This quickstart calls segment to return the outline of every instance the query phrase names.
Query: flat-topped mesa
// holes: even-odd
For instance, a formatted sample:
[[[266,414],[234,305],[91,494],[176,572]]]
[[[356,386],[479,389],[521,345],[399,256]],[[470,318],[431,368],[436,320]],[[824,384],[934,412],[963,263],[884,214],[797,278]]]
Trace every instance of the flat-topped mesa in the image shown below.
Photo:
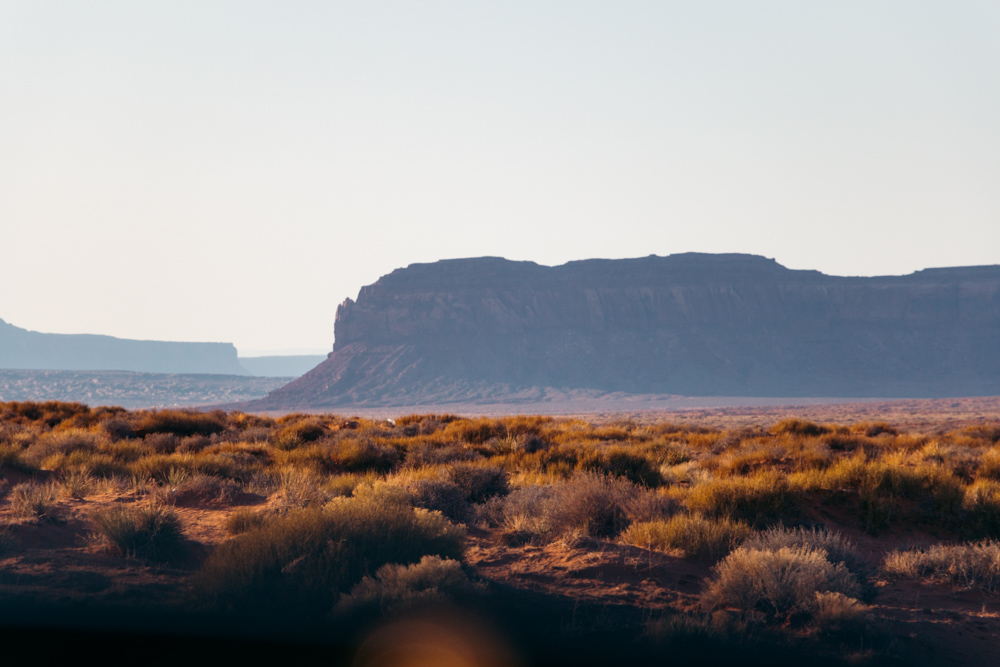
[[[53,334],[31,331],[0,321],[0,369],[123,371],[175,374],[180,373],[242,375],[247,374],[239,362],[235,346],[230,343],[171,342],[122,339],[109,336],[85,334]]]
[[[785,268],[773,260],[746,254],[690,254],[620,260],[583,260],[552,267],[491,257],[416,264],[390,273],[360,291],[357,301],[347,300],[337,310],[334,353],[311,373],[270,395],[260,405],[286,408],[496,401],[539,387],[606,392],[746,396],[931,397],[1000,394],[1000,266],[929,269],[904,276],[842,277]]]

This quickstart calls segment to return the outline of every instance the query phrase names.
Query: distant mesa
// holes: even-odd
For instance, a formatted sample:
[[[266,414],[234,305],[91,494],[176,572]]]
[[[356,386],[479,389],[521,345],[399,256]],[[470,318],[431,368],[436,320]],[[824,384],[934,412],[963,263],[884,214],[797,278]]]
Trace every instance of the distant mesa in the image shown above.
[[[396,270],[361,290],[356,301],[348,299],[337,309],[334,353],[306,375],[244,407],[261,410],[532,401],[559,392],[683,395],[687,396],[880,397],[907,398],[1000,395],[1000,266],[928,269],[904,276],[836,277],[813,271],[790,270],[772,260],[748,254],[688,254],[620,260],[584,260],[553,267],[492,257],[440,261]]]
[[[0,369],[15,369],[81,371],[132,371],[153,373],[246,375],[247,371],[240,365],[235,347],[230,343],[199,343],[132,340],[92,334],[54,334],[29,331],[0,320]]]

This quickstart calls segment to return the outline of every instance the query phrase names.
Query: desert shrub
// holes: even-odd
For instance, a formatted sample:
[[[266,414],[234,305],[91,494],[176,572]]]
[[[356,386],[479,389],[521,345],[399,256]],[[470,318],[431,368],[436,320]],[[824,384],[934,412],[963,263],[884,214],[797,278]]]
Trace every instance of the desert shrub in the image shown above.
[[[476,588],[468,578],[458,561],[431,555],[423,556],[419,562],[410,565],[396,564],[387,564],[377,570],[374,577],[367,576],[340,599],[335,610],[338,614],[375,613],[392,613],[464,597],[476,592]]]
[[[1000,589],[1000,542],[993,540],[985,540],[977,542],[957,545],[934,545],[925,549],[899,550],[889,553],[883,562],[882,573],[892,578],[915,578],[928,577],[935,580],[953,583],[969,589],[980,589],[992,592]]]
[[[887,423],[883,421],[877,422],[863,422],[853,425],[850,430],[855,433],[861,433],[870,438],[885,434],[894,436],[899,435],[899,431]]]
[[[889,528],[894,520],[902,511],[900,500],[911,500],[919,503],[913,518],[926,523],[952,523],[963,501],[964,492],[961,483],[950,470],[935,465],[923,464],[914,467],[892,460],[868,460],[865,455],[860,454],[840,461],[826,470],[818,480],[817,487],[837,492],[852,491],[857,493],[859,514],[868,532],[876,532]]]
[[[702,596],[702,603],[708,608],[734,607],[746,613],[756,611],[765,613],[768,617],[782,619],[796,613],[810,613],[816,601],[816,593],[839,593],[854,598],[859,592],[858,582],[842,563],[831,563],[823,550],[804,547],[784,547],[775,551],[743,548],[738,548],[713,568],[713,576]]]
[[[280,483],[279,489],[283,496],[284,504],[293,507],[307,507],[322,504],[328,500],[330,496],[322,487],[322,479],[315,474],[308,471],[293,468],[281,471],[279,479]]]
[[[461,419],[448,425],[445,431],[446,434],[454,434],[462,441],[472,444],[483,444],[492,439],[499,438],[509,435],[508,430],[500,420],[478,419],[473,420]]]
[[[685,449],[685,444],[671,441],[660,441],[642,445],[639,449],[647,459],[649,459],[653,465],[658,467],[678,465],[690,461],[691,457]]]
[[[180,505],[217,503],[229,503],[239,492],[239,486],[232,481],[196,473],[175,486],[168,496],[171,502]]]
[[[250,614],[265,609],[273,613],[318,615],[329,611],[336,597],[389,563],[408,564],[419,562],[426,554],[460,560],[464,551],[464,533],[438,514],[417,509],[371,494],[366,497],[336,499],[324,508],[293,511],[221,544],[206,560],[195,580],[196,591],[210,604]]]
[[[83,470],[73,470],[62,476],[59,482],[60,491],[60,495],[67,498],[84,499],[95,487],[95,480],[93,475],[89,471]]]
[[[4,443],[0,445],[0,472],[6,469],[19,470],[26,472],[31,472],[37,469],[37,467],[29,463],[22,456],[22,450],[16,444],[10,443]]]
[[[506,495],[509,491],[509,475],[503,469],[492,466],[480,466],[464,464],[453,465],[447,472],[451,480],[462,492],[469,502],[478,504],[498,496]]]
[[[841,635],[855,632],[865,626],[870,620],[870,608],[858,600],[839,592],[816,592],[814,602],[811,609],[812,625],[824,634],[833,635]]]
[[[977,470],[977,477],[981,479],[988,479],[996,481],[1000,481],[1000,448],[992,448],[982,453]]]
[[[244,455],[229,453],[210,454],[204,453],[196,456],[187,456],[184,460],[188,469],[193,473],[198,473],[209,476],[226,478],[234,480],[243,480],[249,478],[254,473],[259,471],[259,466],[255,458],[251,455]]]
[[[187,436],[196,435],[209,436],[224,431],[226,427],[226,415],[220,411],[209,413],[175,410],[160,410],[145,413],[134,426],[134,432],[137,437],[144,437],[151,433],[170,433],[180,436]]]
[[[106,546],[123,557],[157,560],[167,559],[179,552],[184,540],[180,521],[173,509],[153,503],[141,504],[122,504],[94,513],[91,518],[95,533]]]
[[[965,496],[963,502],[964,515],[962,525],[963,531],[971,537],[1000,537],[1000,482],[987,479],[982,479],[975,482],[965,490]]]
[[[82,451],[90,452],[96,449],[98,441],[96,434],[75,429],[70,431],[53,432],[45,433],[26,449],[25,455],[28,459],[36,463],[52,456]]]
[[[733,452],[726,456],[716,460],[715,468],[719,474],[745,476],[757,470],[765,469],[773,466],[785,458],[788,453],[782,449],[775,447],[758,447],[754,449]]]
[[[17,550],[19,543],[12,530],[6,524],[0,527],[0,560],[4,559],[10,556]]]
[[[418,468],[427,466],[438,465],[460,461],[470,461],[482,457],[477,452],[465,449],[460,444],[450,443],[418,442],[407,447],[405,454],[405,466],[411,468]]]
[[[130,475],[142,480],[155,480],[161,482],[166,482],[173,471],[182,470],[189,471],[189,459],[181,457],[165,455],[150,455],[128,465],[128,471]]]
[[[723,518],[710,519],[695,515],[677,515],[665,520],[634,523],[622,534],[622,541],[628,544],[661,551],[680,550],[684,556],[690,558],[706,556],[716,559],[726,555],[740,544],[750,534],[750,528],[744,523]]]
[[[831,451],[839,452],[872,449],[872,443],[868,438],[862,435],[846,433],[831,433],[822,437],[822,441]]]
[[[478,508],[478,515],[481,521],[489,526],[499,528],[509,542],[526,541],[548,535],[551,531],[551,525],[542,509],[551,502],[555,494],[552,486],[532,486],[516,488],[506,496],[493,498]]]
[[[426,509],[439,511],[451,520],[462,522],[469,521],[471,510],[465,494],[461,488],[453,482],[440,479],[414,479],[406,482],[403,487],[410,493],[412,505]]]
[[[231,535],[239,535],[263,527],[267,521],[273,517],[273,514],[265,510],[257,510],[245,507],[239,508],[227,515],[224,525],[227,532]]]
[[[797,419],[786,419],[780,421],[770,429],[773,434],[778,435],[787,434],[801,436],[818,436],[823,435],[832,431],[829,427],[820,425],[813,422]]]
[[[597,537],[611,537],[621,532],[629,523],[629,507],[639,493],[639,489],[625,479],[601,476],[591,473],[581,473],[570,480],[554,485],[541,487],[531,486],[518,488],[504,498],[496,497],[484,504],[480,514],[486,523],[499,527],[514,541],[537,539],[546,540],[573,534]]]
[[[812,550],[822,550],[826,552],[828,560],[833,563],[841,563],[860,580],[871,574],[871,568],[861,556],[856,547],[846,538],[838,532],[818,527],[805,528],[805,527],[790,528],[780,525],[753,534],[743,544],[743,548],[776,551],[782,548],[804,548]]]
[[[556,485],[553,502],[544,508],[549,518],[553,531],[557,534],[566,534],[572,531],[578,531],[586,535],[597,537],[611,537],[620,533],[629,524],[628,507],[639,491],[633,484],[623,479],[590,474],[581,474],[562,484]]]
[[[656,466],[646,457],[621,446],[589,450],[579,458],[577,465],[578,469],[605,475],[611,475],[625,478],[635,484],[651,487],[661,486],[663,480]]]
[[[91,412],[89,407],[80,403],[52,401],[44,402],[28,402],[12,402],[0,403],[0,420],[17,424],[34,423],[52,428],[79,414],[87,414]]]
[[[244,490],[249,493],[267,497],[279,490],[281,486],[280,474],[272,470],[267,470],[254,473],[244,482]]]
[[[398,451],[392,447],[378,443],[368,438],[347,438],[338,441],[331,447],[329,455],[330,460],[335,469],[346,472],[364,472],[369,471],[385,473],[393,469],[399,463],[400,455]]]
[[[271,440],[275,447],[282,449],[292,449],[301,445],[317,441],[329,432],[326,426],[316,418],[311,418],[289,424],[279,429],[271,436]]]
[[[373,473],[345,473],[347,474],[334,475],[327,478],[322,485],[322,489],[332,497],[352,496],[357,487],[363,484],[373,484],[379,477]]]
[[[117,416],[107,418],[101,421],[100,425],[100,429],[110,440],[114,442],[131,438],[134,434],[131,422],[126,419]]]
[[[155,451],[161,454],[170,454],[174,452],[181,454],[196,454],[212,444],[211,439],[203,435],[191,435],[181,438],[171,433],[150,433],[146,438],[146,442],[152,446]]]
[[[706,660],[704,656],[717,656],[721,653],[731,653],[732,659],[728,664],[737,662],[737,658],[744,657],[740,645],[747,642],[747,623],[722,610],[709,614],[674,613],[650,620],[646,625],[646,637],[658,644],[665,644],[674,652],[681,652],[680,655],[698,656],[709,665],[716,660]]]
[[[15,485],[9,493],[8,498],[12,512],[19,518],[38,520],[53,520],[56,516],[56,501],[57,489],[51,484],[43,484],[28,482]]]
[[[786,477],[777,472],[767,472],[748,477],[732,477],[707,481],[693,487],[685,499],[686,504],[690,510],[711,517],[726,517],[754,524],[778,518],[783,514],[794,509],[795,496],[790,488]]]
[[[635,494],[625,502],[626,515],[630,522],[660,521],[675,514],[680,510],[680,504],[676,495],[668,491],[666,493],[662,492],[663,488],[656,490],[638,487]]]

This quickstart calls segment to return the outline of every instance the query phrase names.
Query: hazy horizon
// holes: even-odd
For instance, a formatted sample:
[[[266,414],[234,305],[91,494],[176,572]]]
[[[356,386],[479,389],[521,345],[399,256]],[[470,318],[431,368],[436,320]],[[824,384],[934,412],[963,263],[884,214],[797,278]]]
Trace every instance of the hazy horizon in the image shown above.
[[[336,305],[391,270],[422,261],[491,255],[555,266],[572,260],[706,252],[746,252],[773,258],[786,267],[841,275],[898,275],[932,267],[1000,264],[1000,39],[1000,5],[986,2],[850,2],[808,7],[795,3],[512,3],[472,6],[457,3],[181,2],[157,4],[13,2],[0,6],[0,124],[0,318],[19,327],[50,333],[93,333],[133,339],[233,342],[241,353],[331,349]]]

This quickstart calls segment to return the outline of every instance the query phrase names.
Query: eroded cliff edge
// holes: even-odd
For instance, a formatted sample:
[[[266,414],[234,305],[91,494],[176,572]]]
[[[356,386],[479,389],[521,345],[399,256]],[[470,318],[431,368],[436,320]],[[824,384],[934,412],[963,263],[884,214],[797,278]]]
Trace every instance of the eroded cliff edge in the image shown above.
[[[691,254],[621,260],[585,260],[554,267],[494,258],[450,260],[398,269],[362,289],[356,301],[348,299],[337,309],[334,353],[316,369],[251,406],[256,409],[466,403],[527,400],[543,389],[700,396],[946,397],[1000,394],[1000,266],[929,269],[904,276],[861,278],[827,276],[815,271],[790,270],[767,258],[736,254]]]

